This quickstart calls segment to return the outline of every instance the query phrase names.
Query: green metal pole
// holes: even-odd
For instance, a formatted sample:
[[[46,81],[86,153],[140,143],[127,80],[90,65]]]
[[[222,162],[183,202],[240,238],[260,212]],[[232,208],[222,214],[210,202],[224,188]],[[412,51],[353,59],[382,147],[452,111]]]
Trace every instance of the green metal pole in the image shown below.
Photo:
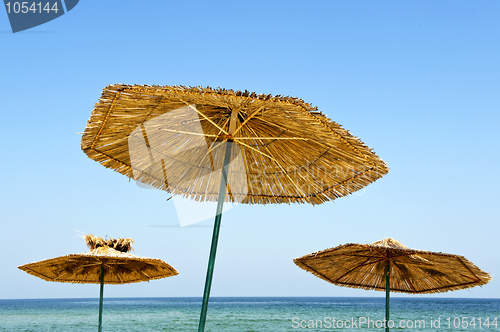
[[[230,161],[232,142],[227,141],[224,162],[223,166],[217,207],[213,233],[210,254],[204,290],[202,306],[200,317],[198,332],[203,332],[205,325],[209,298],[213,273],[215,261],[218,239],[223,207],[224,199],[226,191],[227,183],[228,169]]]
[[[385,317],[386,323],[385,332],[389,332],[389,325],[388,327],[389,322],[389,318],[390,298],[390,263],[391,262],[387,261],[385,273],[386,275],[386,310]]]
[[[100,292],[99,311],[98,328],[98,332],[101,332],[102,324],[102,316],[103,302],[103,298],[104,278],[104,264],[101,264],[100,283]]]

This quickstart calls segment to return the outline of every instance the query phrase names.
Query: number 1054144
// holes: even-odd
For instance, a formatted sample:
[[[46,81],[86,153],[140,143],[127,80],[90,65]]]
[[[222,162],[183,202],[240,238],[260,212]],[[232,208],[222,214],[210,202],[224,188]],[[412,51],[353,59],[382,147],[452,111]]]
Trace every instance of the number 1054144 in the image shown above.
[[[56,1],[52,3],[48,2],[42,3],[44,2],[29,1],[31,2],[9,2],[5,3],[8,14],[12,13],[19,14],[24,14],[31,13],[35,14],[40,13],[38,14],[44,13],[49,14],[50,12],[57,13],[59,9],[58,6],[58,2]]]

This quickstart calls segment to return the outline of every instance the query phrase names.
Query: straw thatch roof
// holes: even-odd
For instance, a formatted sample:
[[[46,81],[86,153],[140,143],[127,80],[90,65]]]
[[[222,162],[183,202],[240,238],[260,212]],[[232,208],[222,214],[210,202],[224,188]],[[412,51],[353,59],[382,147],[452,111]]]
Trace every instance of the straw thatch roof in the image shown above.
[[[145,86],[116,84],[105,88],[91,115],[82,138],[81,147],[88,157],[107,167],[136,180],[166,191],[200,201],[216,201],[218,196],[224,152],[224,142],[234,142],[228,176],[229,186],[226,200],[253,204],[284,203],[307,203],[318,204],[344,196],[361,189],[389,172],[386,164],[359,139],[325,116],[314,107],[300,99],[289,97],[266,95],[231,90],[180,86]]]
[[[492,279],[490,275],[479,268],[463,256],[450,254],[412,249],[391,238],[389,238],[370,244],[364,244],[350,243],[310,254],[294,259],[296,265],[320,278],[336,285],[361,289],[385,291],[385,270],[387,262],[390,261],[390,290],[396,292],[419,294],[444,292],[465,289],[486,284]]]
[[[126,253],[133,249],[132,246],[134,240],[130,238],[106,239],[99,237],[94,236],[91,234],[85,235],[83,237],[89,249],[93,250],[102,247],[108,247],[117,251]]]
[[[83,283],[100,284],[101,265],[105,266],[104,280],[104,284],[117,284],[132,283],[157,279],[173,276],[179,274],[174,268],[165,262],[159,259],[142,257],[127,253],[132,249],[133,239],[110,239],[106,240],[92,235],[86,235],[85,238],[87,244],[91,250],[85,253],[68,255],[27,264],[17,267],[30,274],[38,277],[47,281],[73,283]]]

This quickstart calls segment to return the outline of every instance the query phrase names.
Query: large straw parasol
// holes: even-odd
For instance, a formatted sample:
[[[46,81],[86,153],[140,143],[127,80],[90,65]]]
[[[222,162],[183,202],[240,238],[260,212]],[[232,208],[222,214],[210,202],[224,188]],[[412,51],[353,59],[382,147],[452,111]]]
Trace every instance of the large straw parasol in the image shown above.
[[[438,293],[470,288],[486,284],[492,279],[490,275],[479,268],[463,256],[458,255],[412,249],[391,238],[386,239],[370,244],[364,244],[350,243],[310,254],[294,259],[296,265],[322,279],[339,286],[382,291],[386,291],[386,314],[385,321],[386,331],[389,331],[389,291],[414,294]]]
[[[73,283],[100,284],[100,293],[99,312],[98,331],[101,331],[102,324],[103,284],[122,284],[153,280],[173,276],[179,274],[174,268],[160,259],[141,257],[128,253],[132,248],[133,240],[128,238],[110,239],[106,240],[91,234],[83,236],[91,251],[79,254],[71,254],[27,264],[17,267],[23,271],[47,281]]]
[[[223,205],[224,201],[254,204],[301,203],[318,204],[351,194],[380,178],[388,172],[386,164],[356,137],[300,99],[221,89],[177,86],[134,86],[120,84],[107,86],[92,113],[84,132],[81,147],[88,157],[124,175],[167,192],[200,201],[218,201],[199,330],[203,332],[205,321]]]

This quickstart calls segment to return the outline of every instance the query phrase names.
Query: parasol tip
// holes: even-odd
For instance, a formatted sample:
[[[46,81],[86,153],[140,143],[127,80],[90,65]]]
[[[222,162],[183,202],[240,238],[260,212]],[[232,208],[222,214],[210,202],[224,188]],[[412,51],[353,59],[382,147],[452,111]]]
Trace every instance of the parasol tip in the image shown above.
[[[84,239],[88,247],[92,250],[96,249],[100,247],[108,247],[116,250],[122,252],[128,252],[133,249],[132,246],[134,240],[130,238],[106,239],[101,238],[103,237],[98,237],[91,234],[82,236]]]
[[[390,248],[399,249],[409,249],[408,247],[404,245],[400,242],[399,241],[392,238],[387,238],[373,243],[373,245]]]

